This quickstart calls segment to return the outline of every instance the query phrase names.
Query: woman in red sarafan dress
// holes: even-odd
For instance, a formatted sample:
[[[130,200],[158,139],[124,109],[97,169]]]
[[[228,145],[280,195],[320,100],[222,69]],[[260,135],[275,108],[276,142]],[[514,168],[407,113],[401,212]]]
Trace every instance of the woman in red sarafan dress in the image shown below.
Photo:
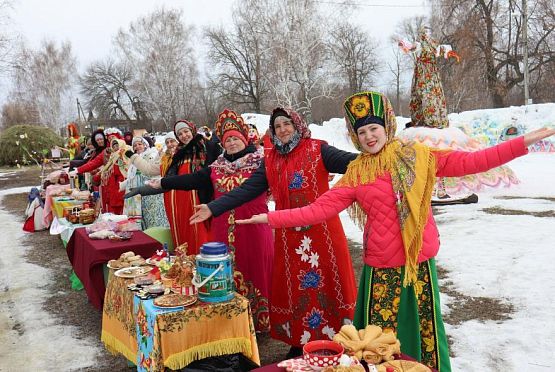
[[[274,268],[271,307],[272,336],[294,346],[300,346],[311,340],[332,338],[342,325],[352,319],[356,295],[354,279],[346,238],[338,216],[321,224],[285,229],[275,230],[275,262],[279,262]],[[281,154],[276,147],[269,152],[265,161],[268,183],[276,204],[276,210],[300,207],[308,204],[329,189],[327,171],[322,160],[321,141],[309,138],[309,130],[303,125],[298,125],[301,138],[298,143],[289,153]],[[287,116],[274,112],[274,126],[284,117],[302,124],[299,116],[292,112],[285,112]],[[271,132],[275,137],[275,129],[271,125]]]
[[[170,190],[164,194],[164,203],[170,226],[174,247],[187,243],[187,254],[198,254],[201,245],[211,240],[210,227],[209,222],[191,225],[188,220],[194,212],[194,207],[211,199],[212,189],[198,191],[194,190]],[[202,135],[198,135],[194,124],[186,120],[180,120],[174,124],[174,133],[180,144],[165,175],[168,176],[189,174],[209,165],[219,154],[215,145],[206,141]]]
[[[248,218],[254,214],[267,213],[267,193],[262,193],[254,199],[216,217],[212,220],[212,230],[215,241],[224,242],[234,254],[236,270],[234,274],[237,291],[249,299],[256,332],[268,332],[270,327],[268,298],[270,294],[270,286],[273,262],[273,234],[268,225],[248,225],[237,226],[234,221],[238,219]],[[225,150],[210,166],[192,174],[163,178],[159,185],[150,184],[155,187],[161,186],[164,190],[174,189],[187,190],[213,188],[216,200],[242,184],[261,164],[263,157],[263,150],[248,140],[248,128],[241,117],[231,110],[226,109],[218,115],[215,130]]]

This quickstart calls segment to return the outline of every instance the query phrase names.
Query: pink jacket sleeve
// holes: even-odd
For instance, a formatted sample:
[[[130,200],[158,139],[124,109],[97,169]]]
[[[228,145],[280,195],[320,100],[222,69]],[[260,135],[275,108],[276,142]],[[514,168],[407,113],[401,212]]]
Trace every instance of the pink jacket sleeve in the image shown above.
[[[353,203],[356,199],[356,188],[352,187],[337,187],[329,190],[323,194],[312,203],[301,208],[287,209],[271,212],[268,215],[269,224],[274,228],[285,227],[293,227],[311,225],[323,222],[337,215],[343,210]]]
[[[478,173],[486,171],[504,164],[516,158],[524,155],[528,153],[528,149],[524,144],[524,138],[521,136],[511,140],[486,149],[474,152],[455,151],[449,152],[433,152],[436,158],[437,166],[436,175],[440,177],[456,177]]]

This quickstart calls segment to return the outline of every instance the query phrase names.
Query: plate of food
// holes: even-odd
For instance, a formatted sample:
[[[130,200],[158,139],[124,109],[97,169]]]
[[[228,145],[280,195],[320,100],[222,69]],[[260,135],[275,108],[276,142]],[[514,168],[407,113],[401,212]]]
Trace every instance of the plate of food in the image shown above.
[[[197,300],[197,296],[192,295],[188,295],[178,294],[172,293],[159,297],[154,300],[154,306],[162,308],[176,308],[188,306],[194,304]]]
[[[108,239],[113,242],[116,241],[122,241],[131,239],[133,232],[129,231],[123,231],[112,235],[108,236]]]
[[[114,274],[116,276],[124,278],[134,278],[140,276],[142,276],[149,272],[153,269],[151,266],[141,266],[137,267],[128,267],[117,270]]]

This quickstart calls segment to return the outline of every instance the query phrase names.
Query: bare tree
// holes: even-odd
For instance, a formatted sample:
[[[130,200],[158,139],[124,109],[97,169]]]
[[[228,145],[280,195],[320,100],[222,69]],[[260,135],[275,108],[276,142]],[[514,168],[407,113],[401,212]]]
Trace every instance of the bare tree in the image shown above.
[[[520,7],[520,1],[466,0],[459,1],[449,0],[438,0],[444,33],[457,45],[470,45],[479,51],[479,60],[474,62],[481,68],[485,84],[494,107],[502,107],[506,105],[513,92],[522,84],[524,77],[523,65],[522,14]],[[532,75],[541,74],[555,62],[554,40],[555,24],[552,0],[529,1],[528,45],[529,49],[529,70]]]
[[[182,12],[178,10],[166,10],[162,8],[131,23],[126,31],[121,29],[115,38],[115,45],[120,50],[121,59],[129,64],[136,73],[136,84],[141,100],[153,114],[161,118],[165,124],[166,128],[170,128],[174,121],[178,118],[191,116],[200,103],[198,74],[196,57],[192,46],[194,31],[192,26],[186,26],[182,21]]]
[[[132,71],[126,63],[116,63],[111,58],[105,61],[101,61],[90,64],[86,71],[80,79],[81,93],[86,97],[89,108],[95,111],[100,118],[124,118],[132,121],[133,95],[130,91],[130,85],[133,80],[133,75]]]
[[[410,58],[402,53],[397,45],[398,39],[397,37],[392,37],[391,39],[392,45],[393,59],[387,62],[387,67],[392,76],[391,88],[394,92],[393,95],[395,98],[395,113],[398,115],[403,116],[405,112],[404,107],[403,101],[407,102],[407,100],[402,100],[402,98],[407,96],[407,92],[404,83],[406,80],[404,76],[406,72],[411,70],[412,64]]]
[[[218,69],[213,85],[224,100],[246,110],[251,110],[260,113],[269,94],[268,80],[264,79],[265,72],[269,63],[267,50],[270,34],[265,30],[266,18],[259,18],[263,9],[256,5],[260,2],[251,0],[236,6],[233,10],[233,28],[216,27],[208,28],[205,33],[209,46],[209,59]]]
[[[0,0],[0,74],[9,71],[15,51],[15,47],[17,44],[17,36],[10,31],[12,23],[11,13],[12,9],[12,0]]]
[[[272,70],[270,74],[271,85],[278,103],[292,106],[304,115],[309,123],[312,119],[312,107],[314,102],[325,97],[333,97],[333,92],[337,88],[339,81],[334,79],[332,72],[333,66],[330,60],[328,49],[325,43],[326,35],[321,19],[325,18],[318,7],[316,2],[312,0],[280,0],[275,6],[277,16],[272,18],[271,24],[274,40],[271,50]]]
[[[36,122],[36,109],[20,102],[7,102],[2,106],[1,117],[1,127],[5,129],[14,125],[31,124],[40,124]]]
[[[54,129],[58,129],[66,122],[72,119],[73,106],[72,89],[77,76],[76,67],[76,61],[72,53],[71,43],[67,42],[62,43],[59,48],[53,41],[44,41],[40,49],[35,52],[22,45],[14,63],[13,83],[14,89],[11,95],[14,101],[32,106],[37,108],[40,123],[47,125]]]
[[[377,50],[378,44],[369,34],[353,24],[343,22],[335,26],[331,31],[329,45],[333,62],[337,65],[347,84],[350,91],[355,92],[361,91],[365,87],[372,85],[372,76],[377,73],[379,62]]]

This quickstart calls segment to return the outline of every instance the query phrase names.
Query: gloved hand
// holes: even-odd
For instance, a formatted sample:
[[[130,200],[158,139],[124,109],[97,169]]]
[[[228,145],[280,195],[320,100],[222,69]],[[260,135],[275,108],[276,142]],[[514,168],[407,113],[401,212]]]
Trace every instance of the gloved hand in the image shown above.
[[[128,151],[125,151],[125,155],[127,158],[131,158],[132,155],[134,155],[134,152],[130,150],[126,150]]]
[[[133,188],[127,193],[124,196],[125,199],[132,197],[136,195],[140,195],[144,196],[160,194],[165,192],[166,190],[162,189],[158,189],[147,186],[143,186],[141,187]]]

